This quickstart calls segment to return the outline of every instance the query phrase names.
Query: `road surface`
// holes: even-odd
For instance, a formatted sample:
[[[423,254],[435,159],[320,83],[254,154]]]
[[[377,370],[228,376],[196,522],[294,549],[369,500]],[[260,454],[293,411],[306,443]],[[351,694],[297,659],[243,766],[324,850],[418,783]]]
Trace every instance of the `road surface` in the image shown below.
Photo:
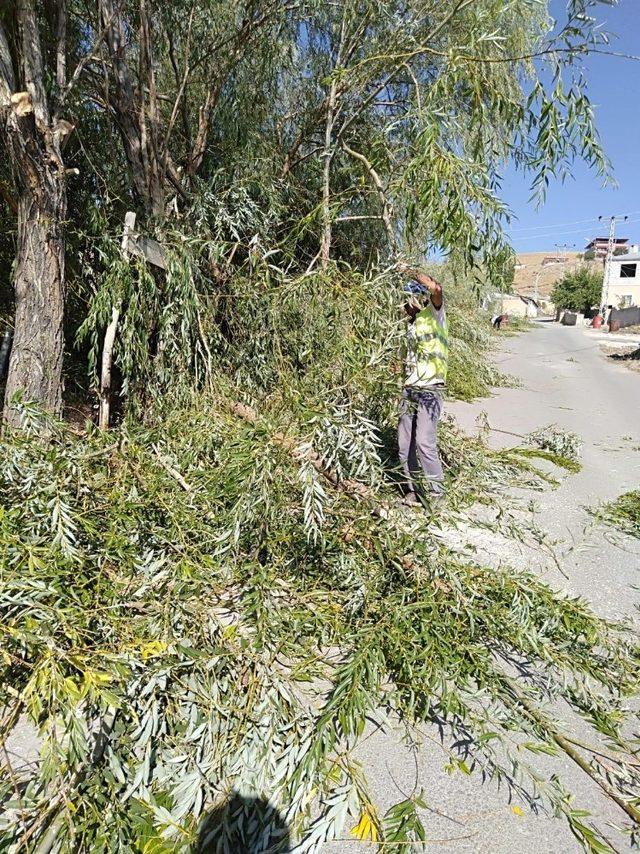
[[[486,410],[491,427],[524,435],[551,422],[578,434],[584,442],[581,473],[565,478],[561,487],[536,496],[538,523],[560,542],[558,550],[563,557],[563,569],[568,579],[549,567],[546,581],[587,598],[600,615],[612,618],[627,616],[640,624],[637,606],[640,596],[633,596],[632,586],[640,583],[640,548],[630,540],[612,546],[609,531],[596,525],[585,509],[616,498],[621,492],[640,488],[640,374],[607,357],[601,346],[603,336],[590,330],[543,322],[535,324],[529,333],[507,339],[496,360],[501,370],[520,380],[520,388],[499,390],[492,398],[471,404],[451,403],[449,409],[463,428],[471,432],[479,411]],[[507,434],[495,432],[490,439],[498,446],[518,442]]]
[[[502,370],[520,379],[521,387],[498,390],[493,397],[470,404],[452,402],[447,408],[468,432],[475,430],[475,419],[484,409],[493,428],[523,435],[551,422],[580,435],[584,441],[581,473],[567,477],[558,489],[534,495],[538,508],[536,521],[557,539],[565,578],[554,566],[533,560],[530,566],[545,574],[545,579],[554,586],[586,597],[599,614],[610,618],[627,617],[637,622],[639,594],[632,586],[640,584],[640,544],[628,538],[611,538],[604,528],[594,524],[586,509],[640,485],[640,375],[605,357],[590,331],[540,322],[523,335],[506,338],[496,360]],[[422,787],[430,809],[424,818],[429,840],[426,850],[481,854],[570,854],[583,851],[562,819],[532,815],[521,801],[509,802],[508,793],[474,776],[444,773],[447,758],[434,737],[414,754],[397,741],[397,734],[376,732],[364,744],[358,754],[373,785],[375,799],[383,810],[403,798],[403,793]],[[595,822],[621,851],[627,847],[608,825],[624,818],[570,760],[544,759],[537,763],[542,770],[556,772],[576,795],[576,806],[591,805]],[[363,850],[362,843],[346,840],[325,846],[327,854],[349,854]],[[491,440],[498,445],[518,443],[509,434],[494,432]]]

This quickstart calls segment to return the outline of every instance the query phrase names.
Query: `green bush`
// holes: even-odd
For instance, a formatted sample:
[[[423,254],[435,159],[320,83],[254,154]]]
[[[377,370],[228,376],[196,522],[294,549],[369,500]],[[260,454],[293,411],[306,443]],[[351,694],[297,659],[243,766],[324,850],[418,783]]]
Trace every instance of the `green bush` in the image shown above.
[[[583,266],[573,271],[567,272],[561,279],[556,282],[550,296],[551,300],[557,308],[580,312],[585,312],[594,306],[598,306],[600,302],[602,289],[602,273],[593,270],[587,266]]]

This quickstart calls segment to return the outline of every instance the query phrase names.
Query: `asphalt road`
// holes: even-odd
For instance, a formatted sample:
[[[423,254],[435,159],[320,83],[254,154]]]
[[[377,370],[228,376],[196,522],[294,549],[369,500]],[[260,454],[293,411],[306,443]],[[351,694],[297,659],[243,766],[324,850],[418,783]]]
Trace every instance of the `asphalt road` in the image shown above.
[[[498,390],[492,398],[471,404],[451,403],[448,409],[464,429],[471,431],[478,413],[485,410],[492,428],[525,435],[541,426],[553,423],[580,436],[584,443],[581,460],[583,467],[579,474],[566,477],[561,487],[536,496],[537,510],[536,521],[555,539],[566,578],[551,566],[539,564],[532,567],[544,572],[549,583],[585,597],[601,615],[612,618],[627,616],[640,624],[636,603],[640,603],[640,594],[635,595],[632,586],[640,584],[640,549],[634,541],[613,536],[607,529],[594,524],[586,509],[616,498],[622,492],[640,488],[640,374],[607,357],[601,345],[605,336],[583,328],[562,327],[556,323],[535,323],[530,333],[507,339],[495,360],[501,370],[516,377],[521,384],[518,388]],[[497,445],[508,445],[519,441],[506,433],[494,432],[490,440]]]
[[[451,403],[446,408],[469,433],[476,429],[474,420],[484,409],[494,429],[490,440],[497,445],[515,444],[519,440],[497,430],[525,434],[552,422],[581,436],[584,442],[581,473],[567,476],[559,488],[536,495],[535,522],[555,540],[563,571],[539,554],[523,548],[517,557],[555,587],[586,597],[598,613],[609,618],[626,617],[638,624],[640,594],[633,586],[640,584],[640,546],[636,540],[615,536],[594,522],[585,509],[616,497],[623,491],[640,487],[640,374],[604,357],[597,339],[590,331],[541,322],[519,337],[506,337],[495,360],[503,371],[518,377],[521,387],[498,390],[492,398],[471,404]],[[416,788],[424,790],[429,810],[424,816],[429,842],[425,850],[488,854],[545,854],[583,851],[563,820],[530,813],[526,804],[491,783],[483,783],[478,775],[448,774],[443,769],[448,760],[435,731],[426,731],[421,749],[413,751],[401,744],[398,732],[373,731],[358,753],[373,787],[375,799],[383,810]],[[576,796],[575,806],[590,806],[594,822],[611,839],[616,850],[626,850],[626,843],[611,826],[623,822],[624,817],[570,760],[542,758],[533,762],[544,774],[557,773]],[[326,852],[345,854],[363,850],[363,844],[346,839],[325,846]],[[499,548],[493,556],[497,566],[506,559]],[[486,556],[491,559],[491,545],[485,547]],[[571,725],[580,728],[580,720]]]

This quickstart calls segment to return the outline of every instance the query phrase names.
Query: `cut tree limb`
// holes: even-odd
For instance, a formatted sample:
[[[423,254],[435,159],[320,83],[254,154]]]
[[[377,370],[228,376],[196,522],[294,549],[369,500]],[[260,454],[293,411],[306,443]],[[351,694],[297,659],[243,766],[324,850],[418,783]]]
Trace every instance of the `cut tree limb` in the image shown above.
[[[513,679],[505,676],[505,680],[514,697],[529,718],[549,734],[558,747],[592,779],[611,800],[633,820],[636,824],[640,825],[640,810],[632,803],[625,800],[599,775],[595,771],[568,738],[564,736],[554,724],[541,712],[530,703],[528,698]]]
[[[108,429],[110,421],[111,393],[112,366],[113,352],[120,313],[120,306],[113,306],[111,320],[107,327],[103,343],[101,363],[101,375],[99,395],[99,428],[104,430]],[[121,249],[126,258],[129,253],[129,242],[135,226],[136,216],[135,212],[126,212],[121,245]]]
[[[514,680],[505,675],[505,681],[518,703],[529,717],[546,731],[561,750],[586,773],[617,806],[627,814],[636,824],[640,824],[640,811],[633,804],[626,801],[604,780],[596,773],[572,743],[543,714],[533,707],[526,696]],[[300,445],[293,438],[277,431],[272,437],[275,442],[287,450],[296,458],[306,460],[337,489],[355,499],[366,499],[372,503],[373,513],[383,519],[389,519],[388,508],[377,500],[373,491],[365,485],[353,480],[341,480],[335,471],[326,466],[321,457],[307,445]],[[232,410],[235,415],[252,424],[258,423],[260,418],[256,410],[246,404],[238,402],[232,405]],[[409,571],[417,567],[411,556],[407,555],[402,560],[403,567]]]
[[[377,501],[374,492],[366,485],[352,479],[341,479],[335,471],[326,465],[320,455],[307,445],[298,443],[291,437],[281,432],[276,432],[272,436],[274,442],[287,450],[294,458],[308,461],[317,471],[337,489],[355,499],[372,501],[374,514],[383,518],[388,518],[388,508],[384,504]],[[252,424],[259,423],[260,417],[254,408],[241,402],[237,402],[232,405],[232,411],[235,415]]]

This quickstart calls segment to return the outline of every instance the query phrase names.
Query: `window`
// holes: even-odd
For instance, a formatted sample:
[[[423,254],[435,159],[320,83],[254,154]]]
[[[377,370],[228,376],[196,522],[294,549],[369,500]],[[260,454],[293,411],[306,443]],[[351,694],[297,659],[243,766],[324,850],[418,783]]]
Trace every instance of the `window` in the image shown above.
[[[621,264],[620,277],[623,278],[635,278],[637,265],[635,262],[631,264]]]

